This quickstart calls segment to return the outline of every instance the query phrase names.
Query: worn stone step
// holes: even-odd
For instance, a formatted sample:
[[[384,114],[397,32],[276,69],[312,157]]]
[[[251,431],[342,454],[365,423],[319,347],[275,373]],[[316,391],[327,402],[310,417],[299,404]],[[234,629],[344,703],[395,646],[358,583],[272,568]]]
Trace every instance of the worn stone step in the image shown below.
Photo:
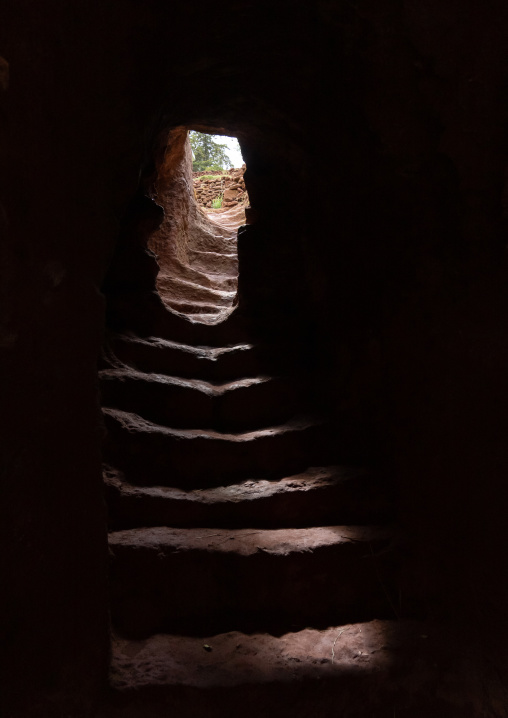
[[[210,302],[189,301],[176,298],[167,300],[170,307],[174,310],[183,314],[200,315],[219,315],[225,308],[232,306],[232,301],[227,305]]]
[[[278,636],[260,633],[250,635],[237,631],[220,634],[204,634],[198,637],[160,634],[139,642],[115,637],[113,641],[109,694],[99,712],[98,718],[157,718],[172,715],[182,718],[261,718],[404,718],[464,718],[471,715],[471,697],[460,690],[442,691],[444,666],[449,677],[463,668],[457,657],[456,641],[447,636],[442,629],[428,622],[404,620],[375,620],[369,622],[334,626],[319,630],[311,628]]]
[[[159,289],[163,291],[164,295],[171,295],[176,301],[192,303],[194,302],[207,303],[219,306],[228,307],[232,305],[237,291],[225,291],[200,284],[199,282],[191,281],[178,277],[170,276],[159,276],[158,281]]]
[[[109,349],[123,362],[145,372],[153,372],[187,378],[199,378],[206,380],[236,379],[263,373],[264,363],[259,349],[252,344],[246,343],[218,348],[202,346],[192,346],[155,337],[141,337],[125,334],[116,334],[109,337]]]
[[[164,273],[160,272],[157,278],[157,284],[162,283],[162,287],[166,281],[175,278],[213,289],[224,291],[236,291],[237,287],[237,276],[213,274],[206,273],[197,268],[193,268],[175,258],[171,258],[164,270]]]
[[[310,418],[296,418],[282,425],[241,433],[226,433],[202,429],[174,429],[151,422],[136,414],[115,409],[102,408],[108,435],[104,448],[105,461],[124,471],[128,480],[135,485],[161,485],[190,488],[221,485],[249,478],[275,478],[300,471],[319,461],[333,462],[337,448],[331,440],[329,428]],[[342,450],[346,452],[347,436],[346,440]]]
[[[148,333],[172,340],[195,345],[215,346],[219,347],[248,341],[250,335],[243,315],[234,308],[224,308],[218,313],[187,315],[166,309],[155,318],[154,331]]]
[[[211,251],[219,253],[237,253],[237,226],[227,226],[216,221],[216,215],[207,215],[207,220],[212,220],[215,233],[206,232],[194,234],[187,248],[188,252],[193,250],[204,251]]]
[[[241,379],[233,381],[212,383],[196,379],[185,379],[160,374],[146,373],[125,366],[120,368],[104,369],[99,374],[103,405],[137,413],[151,421],[178,428],[212,428],[222,431],[242,431],[283,422],[295,414],[298,404],[298,397],[291,382],[287,379],[262,376]]]
[[[223,253],[207,251],[189,250],[188,254],[190,266],[207,274],[213,273],[223,276],[238,276],[238,257],[237,252]]]
[[[359,468],[338,467],[310,468],[299,474],[273,481],[252,480],[228,486],[188,491],[176,488],[156,486],[148,487],[137,487],[128,483],[120,471],[105,466],[104,473],[110,527],[115,530],[154,526],[189,527],[198,526],[240,528],[245,527],[278,528],[303,527],[334,524],[367,524],[393,521],[394,512],[390,488],[380,476]]]
[[[299,529],[258,530],[246,529],[236,530],[203,528],[181,529],[162,527],[133,529],[111,533],[109,542],[111,555],[111,608],[113,625],[123,636],[141,638],[160,632],[172,632],[197,635],[232,630],[265,630],[282,632],[311,625],[322,627],[330,624],[391,617],[394,613],[395,589],[395,550],[390,549],[395,533],[388,527],[331,526]]]
[[[196,324],[202,324],[215,326],[227,318],[229,309],[225,308],[219,308],[215,307],[214,311],[212,312],[213,307],[204,308],[202,306],[203,312],[196,312],[188,311],[188,308],[175,309],[175,311],[179,311],[188,318]]]
[[[221,347],[248,342],[250,334],[246,320],[238,308],[225,309],[218,315],[186,315],[178,313],[166,306],[157,292],[121,292],[110,296],[108,303],[108,324],[115,332],[131,331],[140,336],[155,336],[172,341],[197,346]]]
[[[235,308],[233,305],[228,307],[204,303],[194,303],[170,299],[165,299],[166,306],[174,315],[187,321],[196,326],[209,325],[215,327],[228,320]]]

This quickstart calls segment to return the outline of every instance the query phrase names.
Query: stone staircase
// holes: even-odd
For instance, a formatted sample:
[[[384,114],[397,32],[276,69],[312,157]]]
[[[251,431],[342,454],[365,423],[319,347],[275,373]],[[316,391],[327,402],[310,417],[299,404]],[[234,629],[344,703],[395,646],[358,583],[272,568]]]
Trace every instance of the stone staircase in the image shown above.
[[[168,325],[188,341],[123,333],[111,336],[100,377],[107,434],[104,475],[109,512],[111,565],[111,618],[114,631],[110,694],[103,715],[139,718],[214,716],[363,716],[392,718],[408,684],[407,704],[413,702],[414,664],[405,658],[425,651],[420,624],[399,618],[398,538],[388,480],[373,468],[362,466],[362,435],[346,419],[330,422],[307,412],[296,381],[277,375],[261,347],[246,342],[244,328],[234,316],[216,326],[194,324],[174,315]],[[426,716],[420,695],[409,716]]]
[[[200,215],[200,232],[196,230],[181,256],[172,256],[161,259],[157,282],[157,289],[166,307],[184,317],[203,324],[213,324],[226,318],[236,303],[238,278],[237,228],[245,218],[245,213],[237,210],[214,215]]]

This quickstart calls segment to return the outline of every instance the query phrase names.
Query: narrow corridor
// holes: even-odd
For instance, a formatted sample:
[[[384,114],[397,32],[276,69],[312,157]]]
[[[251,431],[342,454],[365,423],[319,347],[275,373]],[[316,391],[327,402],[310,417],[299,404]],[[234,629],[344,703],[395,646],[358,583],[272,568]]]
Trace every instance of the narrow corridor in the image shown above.
[[[144,691],[165,689],[163,700],[173,701],[180,687],[216,684],[221,690],[232,683],[259,682],[315,681],[321,677],[336,677],[340,686],[351,667],[364,666],[364,679],[390,662],[378,656],[397,620],[397,553],[394,549],[394,510],[382,475],[361,465],[361,440],[349,430],[346,417],[340,427],[308,411],[296,379],[273,374],[269,348],[250,343],[239,309],[219,324],[197,323],[175,314],[172,322],[180,341],[171,336],[143,337],[127,331],[110,336],[106,365],[100,375],[107,435],[105,478],[109,507],[111,566],[111,611],[114,631],[112,681],[117,700],[144,700]],[[210,255],[199,269],[213,281],[220,254]],[[218,302],[207,314],[218,315],[223,305]],[[178,716],[188,715],[180,705]],[[318,644],[309,646],[311,634]]]

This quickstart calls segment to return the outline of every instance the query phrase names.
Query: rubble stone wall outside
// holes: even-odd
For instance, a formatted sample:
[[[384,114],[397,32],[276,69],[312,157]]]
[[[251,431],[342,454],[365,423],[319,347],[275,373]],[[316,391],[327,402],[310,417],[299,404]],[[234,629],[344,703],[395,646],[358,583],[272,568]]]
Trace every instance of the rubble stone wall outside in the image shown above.
[[[240,168],[233,168],[229,170],[210,172],[193,172],[194,190],[197,203],[202,207],[208,209],[212,208],[212,201],[218,197],[223,196],[223,200],[221,208],[230,208],[238,205],[249,206],[249,198],[245,187],[244,176],[246,166],[244,165]]]

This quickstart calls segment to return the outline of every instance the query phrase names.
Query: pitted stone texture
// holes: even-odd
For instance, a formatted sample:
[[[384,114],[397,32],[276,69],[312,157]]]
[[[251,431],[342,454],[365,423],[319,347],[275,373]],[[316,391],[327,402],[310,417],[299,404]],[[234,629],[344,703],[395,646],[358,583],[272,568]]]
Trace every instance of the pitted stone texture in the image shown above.
[[[456,641],[444,633],[441,626],[422,621],[375,621],[333,626],[323,630],[307,629],[277,637],[263,632],[250,635],[237,631],[222,634],[191,637],[156,635],[144,642],[114,638],[110,701],[98,718],[158,718],[169,713],[184,718],[228,718],[240,715],[244,718],[332,718],[346,716],[350,718],[395,718],[406,715],[412,718],[464,718],[469,715],[480,716],[483,709],[481,672],[474,657],[457,649]]]
[[[104,473],[109,509],[110,525],[115,529],[155,526],[189,527],[198,526],[287,528],[316,525],[376,523],[393,520],[393,510],[388,489],[380,477],[354,468],[340,467],[312,468],[300,474],[274,481],[252,480],[216,488],[186,491],[181,489],[161,486],[137,487],[127,483],[118,470],[106,467]]]
[[[395,581],[395,533],[388,527],[331,526],[317,528],[263,530],[247,529],[235,530],[198,528],[184,529],[160,527],[125,530],[111,533],[109,543],[113,559],[111,571],[111,607],[113,623],[123,635],[141,638],[160,631],[196,634],[237,629],[282,631],[311,624],[318,627],[332,623],[394,617]],[[207,600],[203,606],[203,591]]]
[[[166,308],[183,316],[189,315],[201,323],[212,323],[217,319],[224,320],[227,316],[221,309],[233,309],[237,285],[238,265],[236,251],[236,238],[238,223],[232,217],[224,219],[222,223],[213,216],[208,216],[197,204],[193,189],[192,168],[192,154],[186,128],[180,126],[169,133],[159,166],[153,192],[157,201],[164,208],[164,217],[160,227],[149,237],[148,246],[156,255],[159,267],[157,289]],[[222,295],[217,300],[217,310],[203,302],[203,287],[216,290],[233,292],[230,296]],[[181,279],[190,282],[184,289],[176,280]],[[203,280],[199,281],[198,274],[203,274]]]
[[[126,366],[102,370],[100,376],[103,404],[139,414],[147,419],[173,427],[200,428],[213,428],[224,431],[243,431],[289,420],[298,409],[298,397],[292,383],[287,379],[264,376],[251,377],[225,382],[209,382],[197,379],[188,379],[152,373],[144,373]]]
[[[216,212],[217,219],[221,219],[226,212],[244,213],[249,203],[249,199],[246,191],[244,179],[245,165],[242,167],[220,172],[193,172],[194,184],[194,190],[197,202],[208,213]],[[213,211],[212,201],[222,196],[223,200],[221,208]],[[246,219],[243,215],[243,220],[240,224]]]
[[[133,335],[112,335],[109,341],[110,348],[119,360],[142,371],[169,374],[185,378],[199,378],[205,380],[235,379],[262,373],[262,363],[259,348],[248,343],[216,348],[212,347],[190,345],[153,337],[140,337]]]
[[[137,485],[160,485],[196,488],[223,484],[254,477],[279,477],[285,473],[301,471],[321,459],[330,461],[342,439],[338,437],[336,446],[330,436],[330,429],[307,417],[296,418],[282,425],[240,433],[226,433],[202,429],[174,429],[151,422],[134,413],[104,408],[103,413],[109,438],[105,446],[105,460],[124,471],[129,481]]]

